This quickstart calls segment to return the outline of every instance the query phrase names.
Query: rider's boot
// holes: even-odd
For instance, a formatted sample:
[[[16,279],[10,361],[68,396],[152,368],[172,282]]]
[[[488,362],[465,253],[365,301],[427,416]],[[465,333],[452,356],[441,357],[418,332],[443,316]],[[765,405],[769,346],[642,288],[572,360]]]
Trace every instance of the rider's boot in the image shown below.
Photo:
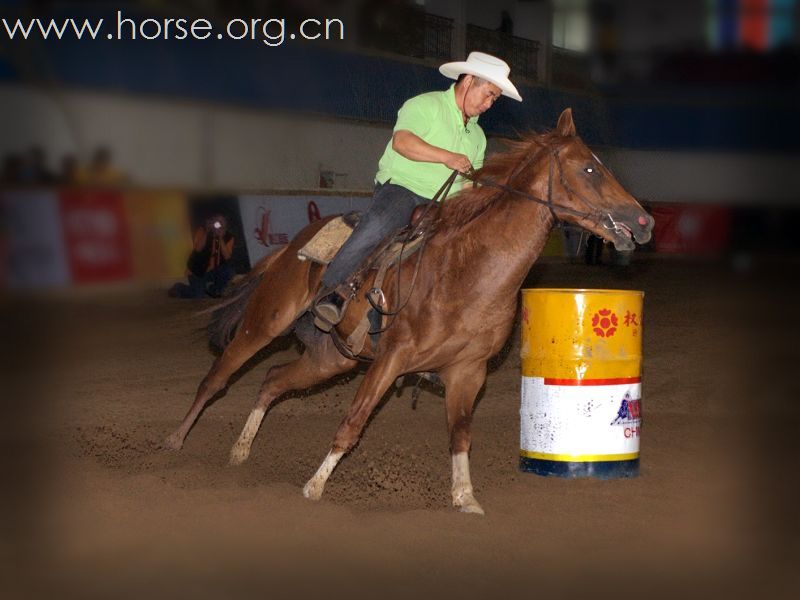
[[[328,332],[341,321],[348,301],[352,294],[343,295],[342,291],[336,289],[321,297],[315,304],[312,310],[315,316],[315,325],[323,331]]]

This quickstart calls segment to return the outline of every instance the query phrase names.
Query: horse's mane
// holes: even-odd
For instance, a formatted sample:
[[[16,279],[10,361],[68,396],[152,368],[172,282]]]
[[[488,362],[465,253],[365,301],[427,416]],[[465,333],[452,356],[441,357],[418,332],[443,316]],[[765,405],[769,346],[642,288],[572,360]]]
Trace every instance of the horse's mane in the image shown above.
[[[506,140],[507,151],[497,153],[488,158],[477,174],[478,179],[485,178],[498,183],[509,185],[513,184],[521,189],[530,182],[533,172],[529,168],[517,173],[518,167],[538,149],[551,143],[560,135],[555,130],[539,134],[531,133],[523,136],[518,140]],[[444,203],[439,216],[438,230],[442,232],[451,231],[459,229],[500,201],[507,194],[495,188],[486,186],[474,187],[468,182],[463,189],[451,197]]]

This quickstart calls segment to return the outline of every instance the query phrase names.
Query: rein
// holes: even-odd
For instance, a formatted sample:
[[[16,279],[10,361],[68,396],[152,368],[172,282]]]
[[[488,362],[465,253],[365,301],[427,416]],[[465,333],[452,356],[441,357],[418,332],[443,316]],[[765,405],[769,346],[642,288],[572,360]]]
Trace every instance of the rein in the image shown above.
[[[423,237],[417,258],[414,271],[408,293],[401,303],[400,276],[400,269],[405,248],[409,241],[419,232],[418,228],[414,228],[403,238],[401,249],[396,259],[395,270],[397,277],[397,300],[399,307],[394,310],[385,310],[380,305],[385,303],[385,297],[381,289],[372,287],[366,295],[367,300],[374,310],[383,316],[392,316],[392,320],[384,327],[376,331],[369,331],[370,335],[382,333],[390,327],[396,316],[408,303],[418,275],[422,258],[428,239],[425,230],[421,232]],[[434,196],[425,206],[424,210],[418,221],[422,225],[431,206],[444,201],[459,173],[455,169]],[[373,300],[373,294],[379,297],[378,301]]]
[[[567,183],[559,156],[560,148],[550,149],[548,169],[547,200],[543,199],[505,184],[481,177],[473,170],[466,173],[454,170],[427,205],[418,222],[424,223],[424,219],[432,205],[444,202],[455,180],[459,175],[472,182],[474,186],[480,185],[497,189],[505,192],[548,207],[556,225],[562,221],[556,213],[556,208],[563,213],[575,216],[619,233],[624,231],[608,212],[604,212]],[[376,335],[384,332],[390,328],[396,317],[408,303],[413,292],[428,239],[426,232],[422,231],[423,238],[406,298],[401,301],[400,275],[404,251],[408,242],[419,233],[419,228],[410,230],[403,240],[395,263],[397,308],[393,310],[383,309],[386,299],[382,289],[374,287],[367,292],[366,298],[373,309],[382,316],[392,317],[385,327],[368,331],[368,335]],[[554,173],[554,164],[558,170],[559,182],[569,197],[575,196],[591,208],[593,212],[581,211],[553,202],[552,196]],[[508,179],[509,182],[537,159],[547,146],[542,146],[515,169]],[[358,360],[370,360],[347,352],[345,355]],[[335,340],[340,351],[344,353],[340,340]]]
[[[397,316],[405,307],[409,301],[415,285],[420,268],[422,258],[428,239],[425,231],[421,231],[423,235],[409,289],[405,299],[401,301],[401,290],[400,281],[402,261],[406,246],[420,231],[420,228],[411,228],[404,237],[395,264],[397,299],[398,308],[394,310],[386,310],[381,305],[386,303],[386,299],[382,289],[374,286],[364,295],[370,305],[382,318],[387,316],[392,319],[385,326],[375,330],[368,330],[367,335],[374,336],[382,333],[389,329]],[[425,204],[424,210],[418,221],[421,225],[433,204],[440,203],[446,198],[459,172],[454,170],[431,200]],[[372,359],[366,358],[353,353],[342,340],[334,327],[331,331],[331,336],[339,352],[348,358],[370,363]],[[373,296],[377,297],[376,301]]]
[[[548,170],[547,200],[545,200],[507,185],[479,176],[474,170],[467,173],[460,173],[461,176],[477,185],[495,188],[542,205],[547,206],[557,225],[561,220],[556,214],[555,209],[601,226],[606,229],[621,233],[623,230],[610,214],[599,209],[590,201],[571,187],[565,179],[562,166],[558,155],[559,149],[551,149]],[[553,177],[553,167],[554,161],[558,168],[560,183],[570,197],[576,196],[586,204],[595,210],[592,212],[580,211],[560,204],[554,203],[552,199]],[[538,157],[546,146],[542,146],[509,177],[509,181]]]

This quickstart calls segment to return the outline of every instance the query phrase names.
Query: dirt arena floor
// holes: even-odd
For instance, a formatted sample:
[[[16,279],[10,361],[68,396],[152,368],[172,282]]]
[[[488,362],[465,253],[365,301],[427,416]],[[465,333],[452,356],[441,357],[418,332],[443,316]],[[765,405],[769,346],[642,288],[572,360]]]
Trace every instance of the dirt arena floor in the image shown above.
[[[3,597],[127,598],[272,596],[401,598],[434,594],[461,597],[614,596],[797,597],[798,538],[794,482],[798,390],[788,353],[794,346],[791,317],[796,290],[783,275],[798,264],[739,272],[722,265],[643,257],[627,267],[543,263],[534,267],[527,285],[641,289],[645,291],[643,413],[641,477],[611,481],[546,478],[519,472],[519,343],[517,330],[493,367],[475,414],[471,460],[473,483],[487,516],[463,515],[449,507],[450,463],[441,390],[426,386],[414,410],[409,387],[385,398],[354,451],[336,468],[319,503],[304,500],[300,490],[326,454],[336,428],[362,377],[357,374],[277,404],[267,415],[247,463],[228,467],[228,454],[245,421],[267,368],[298,355],[294,339],[282,340],[250,362],[226,393],[205,410],[180,453],[163,449],[161,443],[182,418],[214,357],[195,329],[205,324],[192,316],[202,303],[169,299],[161,289],[93,289],[3,299],[4,358],[3,497]]]

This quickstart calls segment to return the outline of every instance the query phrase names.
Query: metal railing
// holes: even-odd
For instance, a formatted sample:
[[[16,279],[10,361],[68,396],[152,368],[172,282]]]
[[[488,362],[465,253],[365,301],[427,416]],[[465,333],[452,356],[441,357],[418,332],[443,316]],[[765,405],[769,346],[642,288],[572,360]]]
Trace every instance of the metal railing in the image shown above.
[[[536,41],[518,37],[502,32],[468,24],[466,32],[467,48],[471,50],[478,50],[500,57],[508,63],[515,77],[520,77],[534,81],[538,80],[538,53],[540,44]]]
[[[449,60],[452,54],[453,19],[425,13],[421,10],[410,8],[401,11],[361,15],[363,20],[358,23],[357,30],[358,44],[364,47],[418,59],[429,59],[438,61]]]
[[[424,18],[424,57],[435,59],[450,59],[452,54],[452,43],[453,19],[425,13]]]

